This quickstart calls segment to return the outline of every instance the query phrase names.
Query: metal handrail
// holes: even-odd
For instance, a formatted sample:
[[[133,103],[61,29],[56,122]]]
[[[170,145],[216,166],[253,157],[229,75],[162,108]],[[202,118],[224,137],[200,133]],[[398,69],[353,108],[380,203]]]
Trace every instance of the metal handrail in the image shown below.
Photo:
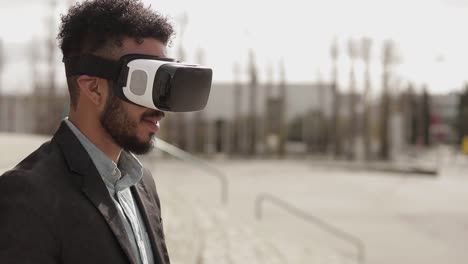
[[[214,176],[219,179],[221,186],[221,201],[223,205],[227,205],[228,201],[228,195],[229,183],[227,177],[223,172],[212,166],[206,162],[183,150],[178,148],[175,146],[158,138],[155,140],[156,148],[160,150],[181,160],[189,162],[208,173],[209,174]]]
[[[279,198],[271,194],[262,193],[262,194],[257,195],[254,208],[256,217],[259,221],[262,219],[262,205],[264,201],[269,201],[279,206],[284,209],[288,212],[296,216],[316,225],[323,230],[351,244],[355,246],[357,251],[356,258],[357,262],[363,264],[365,261],[365,248],[364,244],[361,239],[357,238],[357,237],[339,229],[312,215],[308,214],[294,206]]]

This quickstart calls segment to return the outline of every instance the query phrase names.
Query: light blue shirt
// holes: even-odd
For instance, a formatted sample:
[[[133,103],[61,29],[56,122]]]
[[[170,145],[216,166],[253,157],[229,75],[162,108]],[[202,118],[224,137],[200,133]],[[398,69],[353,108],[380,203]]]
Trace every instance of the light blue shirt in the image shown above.
[[[143,167],[136,157],[132,154],[126,151],[122,151],[117,165],[101,150],[96,146],[72,123],[67,118],[63,121],[67,124],[89,154],[104,182],[116,206],[125,228],[134,254],[137,258],[138,263],[145,264],[154,264],[153,254],[147,232],[138,207],[133,198],[130,188],[139,182],[143,175]]]

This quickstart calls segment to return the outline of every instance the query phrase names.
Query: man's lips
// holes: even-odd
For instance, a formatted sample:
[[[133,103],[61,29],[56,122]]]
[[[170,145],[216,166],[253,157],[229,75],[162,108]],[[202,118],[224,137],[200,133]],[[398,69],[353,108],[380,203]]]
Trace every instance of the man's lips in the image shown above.
[[[164,112],[158,111],[152,111],[154,112],[149,112],[144,114],[142,118],[142,122],[153,132],[155,132],[159,131],[160,127],[159,122],[165,115]]]
[[[159,131],[160,127],[159,123],[160,119],[161,118],[147,118],[142,120],[144,124],[148,127],[149,127],[152,132],[156,132]]]

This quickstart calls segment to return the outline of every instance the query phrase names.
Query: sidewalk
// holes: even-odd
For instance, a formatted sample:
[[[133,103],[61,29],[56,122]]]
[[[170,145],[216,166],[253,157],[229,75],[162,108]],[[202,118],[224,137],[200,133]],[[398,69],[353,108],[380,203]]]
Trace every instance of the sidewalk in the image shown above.
[[[466,250],[468,214],[466,203],[468,199],[468,158],[441,147],[417,156],[401,156],[392,163],[363,163],[309,158],[298,160],[261,160],[255,159],[233,160],[207,160],[210,164],[219,170],[227,180],[229,199],[226,205],[222,204],[221,185],[219,179],[188,163],[153,155],[142,161],[153,173],[161,200],[166,237],[173,264],[216,264],[228,263],[271,264],[288,263],[299,264],[322,263],[341,264],[356,263],[356,249],[351,245],[340,240],[311,223],[299,219],[272,203],[265,203],[262,208],[265,217],[260,221],[255,218],[255,202],[261,193],[274,195],[305,212],[361,239],[365,246],[365,263],[394,264],[416,263],[435,264],[444,263],[463,264],[468,262],[468,254]],[[0,168],[9,169],[48,138],[12,135],[0,135]],[[438,168],[437,178],[432,174],[416,174],[411,168]],[[414,175],[429,175],[432,177],[388,177],[393,175],[405,176]]]
[[[229,180],[229,202],[226,208],[227,218],[237,226],[251,228],[259,238],[273,244],[290,263],[300,264],[319,263],[355,263],[356,249],[313,225],[291,215],[270,202],[263,207],[265,219],[258,222],[254,216],[254,202],[260,193],[266,193],[275,195],[306,212],[361,239],[365,246],[366,263],[392,264],[397,263],[416,263],[435,264],[444,263],[463,264],[468,261],[468,254],[465,247],[468,235],[465,223],[468,222],[468,210],[465,204],[468,199],[468,178],[461,175],[448,174],[446,167],[450,165],[442,162],[443,166],[438,177],[389,177],[380,171],[350,170],[335,166],[317,165],[306,160],[218,160],[211,164],[226,173]],[[177,193],[183,198],[207,208],[216,208],[220,203],[220,186],[216,179],[189,165],[176,160],[158,159],[151,163],[159,190],[164,190],[161,194],[163,205],[167,196],[163,193]],[[236,242],[240,244],[246,243],[240,235]]]

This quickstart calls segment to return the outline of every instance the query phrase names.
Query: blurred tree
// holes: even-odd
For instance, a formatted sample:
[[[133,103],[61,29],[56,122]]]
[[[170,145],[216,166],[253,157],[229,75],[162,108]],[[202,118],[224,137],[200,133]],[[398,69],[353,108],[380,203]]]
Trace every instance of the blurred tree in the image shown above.
[[[396,63],[397,59],[395,45],[392,40],[388,40],[384,42],[383,47],[382,64],[383,64],[382,87],[382,94],[380,108],[380,126],[379,133],[380,135],[379,140],[380,140],[379,157],[384,160],[389,160],[390,156],[391,138],[389,133],[391,129],[390,123],[391,107],[391,97],[389,85],[392,66]]]
[[[430,146],[431,142],[430,133],[431,119],[430,96],[427,91],[427,87],[424,87],[421,102],[421,114],[422,134],[421,132],[422,138],[422,143],[426,146]]]
[[[464,89],[460,94],[459,99],[457,110],[457,127],[458,137],[459,143],[462,143],[464,137],[468,136],[468,83],[466,83]]]
[[[415,94],[414,89],[412,84],[410,84],[404,96],[405,112],[404,110],[405,115],[407,127],[406,131],[408,132],[406,137],[407,143],[411,145],[415,145],[419,136],[418,134],[419,122],[419,113],[418,115],[419,104],[418,99]]]
[[[299,115],[294,117],[293,117],[289,125],[289,129],[290,131],[288,135],[288,140],[295,142],[302,142],[303,140],[303,135],[302,131],[304,130],[304,117],[303,115]]]
[[[233,94],[234,102],[233,114],[234,118],[233,125],[232,131],[233,129],[232,138],[232,147],[231,149],[234,154],[239,154],[243,151],[242,144],[242,140],[243,132],[242,134],[241,114],[242,86],[240,82],[240,67],[238,63],[235,63],[233,67],[234,81],[234,96]]]
[[[286,143],[288,136],[288,131],[289,131],[287,123],[287,100],[288,96],[286,86],[286,72],[284,62],[282,59],[279,64],[280,76],[280,84],[279,82],[280,96],[281,107],[280,116],[280,134],[278,154],[282,157],[286,154]]]
[[[225,120],[219,118],[214,121],[215,141],[215,151],[216,153],[220,153],[223,152],[224,148],[223,150],[224,144],[223,139],[225,124]]]
[[[274,72],[272,63],[268,63],[266,70],[267,81],[265,95],[266,98],[270,98],[276,96],[276,95],[273,90],[274,88],[274,82],[273,78]]]
[[[48,112],[46,108],[44,111],[43,106],[45,106],[43,100],[44,96],[40,89],[41,85],[39,82],[38,66],[40,59],[38,46],[38,42],[37,38],[33,38],[29,44],[28,48],[29,50],[29,65],[31,68],[31,74],[32,78],[31,79],[33,91],[33,103],[32,101],[34,112],[33,112],[35,124],[32,124],[33,128],[33,133],[41,133],[42,127],[41,123],[36,120],[41,120],[44,112]]]
[[[56,11],[57,4],[56,0],[50,0],[50,8],[49,27],[49,38],[47,44],[47,57],[49,69],[48,68],[49,92],[49,98],[54,100],[57,94],[57,89],[55,81],[56,73],[55,61],[56,49],[57,45],[56,42],[56,38],[55,34],[56,30],[55,11]],[[55,104],[52,105],[55,106]]]
[[[351,63],[349,77],[349,114],[347,135],[349,140],[349,147],[347,153],[348,159],[353,160],[355,159],[355,143],[357,131],[357,104],[358,98],[356,90],[355,62],[356,57],[357,57],[359,52],[354,40],[350,39],[348,42],[348,55]]]
[[[338,42],[336,38],[332,43],[330,53],[332,60],[333,64],[332,73],[332,93],[333,99],[332,108],[333,106],[332,113],[331,138],[333,145],[333,154],[335,158],[340,157],[342,153],[342,149],[340,127],[340,109],[341,103],[339,90],[338,85],[338,61],[339,53]]]
[[[34,95],[38,95],[39,91],[39,82],[38,65],[40,60],[40,56],[38,46],[38,40],[35,36],[31,41],[28,46],[28,52],[29,66],[31,67],[31,71],[33,91]]]
[[[326,154],[329,142],[328,141],[328,136],[329,126],[328,121],[325,115],[326,100],[325,95],[325,87],[322,75],[319,69],[317,72],[317,83],[318,111],[318,136],[317,140],[318,146],[318,150],[320,154]]]
[[[264,141],[265,149],[265,154],[270,155],[275,151],[272,147],[270,143],[270,139],[278,136],[277,131],[275,131],[275,113],[271,114],[271,102],[275,100],[277,96],[273,95],[273,66],[270,62],[266,69],[267,82],[265,89],[264,102],[265,106],[263,116],[263,130],[261,134],[262,136],[262,141]]]
[[[255,155],[257,151],[256,149],[257,143],[257,124],[258,126],[257,119],[257,106],[258,72],[257,67],[255,63],[255,55],[253,50],[250,50],[249,55],[249,66],[248,71],[250,80],[249,83],[250,94],[249,97],[249,114],[248,137],[249,137],[248,144],[248,155]]]
[[[46,54],[48,70],[47,77],[48,83],[44,85],[46,86],[45,99],[41,103],[39,116],[39,120],[44,120],[37,123],[37,132],[41,134],[52,134],[60,122],[60,118],[63,111],[62,102],[59,102],[57,95],[57,88],[55,80],[56,78],[56,61],[55,61],[57,45],[56,40],[56,16],[57,0],[49,0],[49,14],[47,18],[48,33],[48,37],[46,41]],[[45,107],[41,108],[43,104]]]
[[[365,66],[364,81],[363,106],[363,122],[362,129],[364,149],[364,155],[366,160],[370,160],[372,156],[371,152],[372,146],[371,139],[370,108],[370,96],[371,92],[370,73],[370,59],[372,40],[369,38],[363,38],[361,41],[361,56]]]

